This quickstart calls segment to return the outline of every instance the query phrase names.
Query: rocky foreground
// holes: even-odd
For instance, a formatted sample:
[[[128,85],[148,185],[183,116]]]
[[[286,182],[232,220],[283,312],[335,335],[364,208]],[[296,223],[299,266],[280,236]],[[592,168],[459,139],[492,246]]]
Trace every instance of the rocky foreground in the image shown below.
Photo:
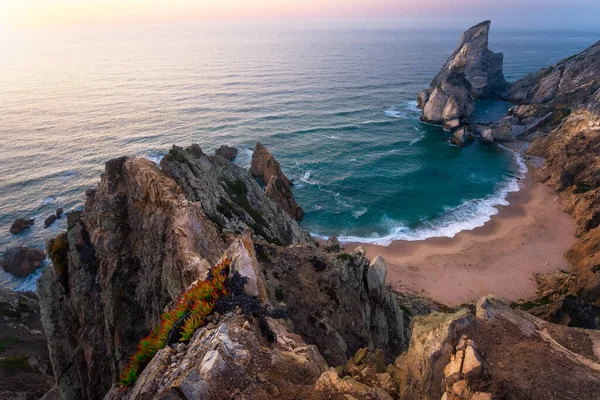
[[[273,201],[249,172],[219,156],[208,156],[195,144],[186,149],[174,147],[158,166],[144,159],[122,158],[109,161],[98,188],[89,192],[84,214],[67,231],[48,244],[48,251],[55,264],[46,268],[38,284],[42,318],[57,386],[46,398],[79,399],[349,399],[395,399],[594,398],[600,387],[600,333],[552,324],[489,296],[464,309],[452,310],[425,299],[393,292],[386,285],[387,266],[381,256],[369,259],[361,247],[346,254],[333,239],[324,246],[312,240],[283,207]],[[189,286],[212,276],[212,265],[228,265],[227,296],[215,302],[215,306],[188,341],[176,326],[165,343],[130,381],[122,376],[141,340],[159,323],[162,312],[172,308]],[[253,164],[260,164],[260,151]]]
[[[419,101],[425,113],[436,112],[423,118],[483,140],[499,140],[493,126],[473,127],[469,120],[476,99],[489,96],[511,99],[517,103],[506,120],[497,123],[509,137],[533,141],[527,156],[540,167],[536,176],[560,192],[560,202],[577,218],[579,242],[567,255],[573,270],[540,278],[540,299],[516,306],[490,296],[459,309],[450,309],[427,299],[395,292],[386,286],[387,266],[381,256],[369,259],[361,247],[343,253],[335,238],[320,245],[295,222],[302,217],[290,188],[292,184],[267,149],[258,144],[250,172],[232,163],[236,150],[224,147],[211,157],[196,145],[172,149],[159,166],[145,159],[123,157],[108,161],[98,187],[88,191],[84,213],[69,218],[68,230],[46,244],[51,261],[38,282],[40,316],[48,347],[55,383],[44,399],[478,399],[595,399],[600,389],[600,332],[586,328],[598,328],[600,222],[598,156],[600,150],[598,44],[574,57],[511,85],[503,81],[502,56],[487,50],[488,21],[468,30],[448,63]],[[188,312],[175,322],[161,348],[150,348],[142,339],[164,322],[164,312],[183,306],[193,308],[199,304],[182,304],[182,295],[203,282],[214,279],[214,265],[226,265],[225,291],[206,297],[206,314],[192,333],[181,328],[194,316]],[[2,389],[5,398],[36,398],[51,384],[43,379],[34,385],[26,376],[17,385],[31,390]],[[7,300],[6,311],[27,319],[36,313],[19,308],[31,300]],[[34,340],[36,328],[5,315]],[[132,356],[141,352],[153,357],[138,359],[139,369],[131,373]],[[18,365],[32,367],[31,355]]]

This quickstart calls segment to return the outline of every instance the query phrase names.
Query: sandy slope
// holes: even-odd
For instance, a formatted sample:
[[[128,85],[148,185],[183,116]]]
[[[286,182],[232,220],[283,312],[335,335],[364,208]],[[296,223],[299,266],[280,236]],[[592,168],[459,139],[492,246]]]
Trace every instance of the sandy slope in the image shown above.
[[[560,269],[568,269],[568,265],[562,256],[576,241],[572,235],[575,225],[572,217],[564,212],[555,200],[556,196],[552,190],[534,181],[528,173],[521,191],[509,195],[510,206],[499,207],[499,213],[484,226],[471,231],[464,231],[452,238],[433,238],[422,241],[396,241],[386,247],[362,243],[369,257],[383,255],[388,265],[387,280],[397,289],[419,292],[448,305],[457,305],[491,293],[510,300],[526,298],[534,295],[536,289],[533,274],[550,272]],[[353,249],[359,243],[345,244],[345,249]]]

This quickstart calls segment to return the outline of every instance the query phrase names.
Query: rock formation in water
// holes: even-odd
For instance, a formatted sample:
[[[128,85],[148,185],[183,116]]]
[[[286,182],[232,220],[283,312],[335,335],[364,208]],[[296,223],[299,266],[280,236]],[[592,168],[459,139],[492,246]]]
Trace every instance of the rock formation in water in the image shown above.
[[[452,129],[469,122],[474,112],[474,99],[504,97],[507,87],[503,72],[503,53],[494,53],[488,49],[488,38],[491,21],[485,21],[469,29],[462,35],[456,48],[442,69],[431,83],[430,87],[419,93],[418,98],[418,105],[423,111],[421,119],[427,122],[443,125],[447,129]]]
[[[288,185],[292,187],[293,182],[284,175],[282,171],[279,163],[270,153],[267,148],[260,143],[257,143],[252,156],[250,171],[253,177],[261,179],[267,185],[273,175],[281,179]]]
[[[28,229],[34,224],[34,219],[29,219],[17,218],[13,223],[10,228],[10,233],[12,234],[16,234]]]
[[[28,248],[19,246],[7,249],[4,253],[1,266],[3,270],[17,277],[24,277],[29,275],[40,267],[43,261],[46,257],[45,253],[41,250]]]

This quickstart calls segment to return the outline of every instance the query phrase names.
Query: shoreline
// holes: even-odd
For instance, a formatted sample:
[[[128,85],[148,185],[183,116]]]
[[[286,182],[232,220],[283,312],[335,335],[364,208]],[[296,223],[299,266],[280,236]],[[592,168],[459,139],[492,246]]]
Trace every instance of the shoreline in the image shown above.
[[[387,281],[394,289],[425,295],[448,306],[456,306],[489,294],[493,294],[511,301],[533,297],[536,293],[534,274],[547,273],[570,268],[562,255],[577,241],[573,235],[575,223],[572,217],[564,211],[555,200],[557,196],[553,190],[533,179],[532,172],[528,171],[520,182],[522,186],[519,191],[509,193],[506,199],[510,205],[495,207],[500,211],[481,227],[460,232],[453,237],[437,237],[416,241],[395,240],[387,246],[356,242],[341,244],[347,251],[359,246],[364,247],[370,258],[380,255],[384,258],[388,267]]]

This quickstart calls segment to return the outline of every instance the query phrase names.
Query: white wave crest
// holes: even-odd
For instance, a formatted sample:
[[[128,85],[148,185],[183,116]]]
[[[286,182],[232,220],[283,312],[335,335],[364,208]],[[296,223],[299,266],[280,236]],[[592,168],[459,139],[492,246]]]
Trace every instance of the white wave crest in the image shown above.
[[[311,171],[309,170],[305,172],[301,175],[300,181],[306,183],[310,185],[318,185],[318,182],[310,179],[311,175]]]
[[[424,134],[420,134],[420,136],[411,140],[409,144],[409,146],[411,146],[420,141],[423,139],[424,139],[425,135]]]
[[[367,237],[351,236],[338,236],[339,241],[343,243],[355,242],[364,243],[369,243],[387,246],[394,241],[399,240],[414,241],[423,240],[434,237],[453,237],[461,231],[470,230],[480,227],[490,220],[492,216],[498,214],[497,206],[506,206],[510,203],[505,199],[509,193],[519,191],[521,187],[519,182],[525,175],[527,168],[520,155],[513,150],[505,149],[510,151],[518,167],[514,177],[507,178],[497,189],[493,194],[481,199],[470,200],[456,207],[447,209],[444,215],[434,220],[425,222],[418,228],[412,229],[395,220],[386,217],[382,220],[382,224],[389,227],[390,234],[384,235],[373,234]],[[314,237],[322,238],[326,236],[314,233]]]
[[[362,209],[352,212],[353,217],[356,219],[360,218],[362,216],[367,213],[368,209],[366,208],[362,208]]]
[[[384,114],[390,117],[397,118],[403,118],[407,117],[406,113],[404,113],[393,108],[391,108],[385,111],[384,110]]]
[[[56,200],[56,196],[52,195],[49,195],[42,199],[42,204],[44,204],[45,205],[54,203]]]

